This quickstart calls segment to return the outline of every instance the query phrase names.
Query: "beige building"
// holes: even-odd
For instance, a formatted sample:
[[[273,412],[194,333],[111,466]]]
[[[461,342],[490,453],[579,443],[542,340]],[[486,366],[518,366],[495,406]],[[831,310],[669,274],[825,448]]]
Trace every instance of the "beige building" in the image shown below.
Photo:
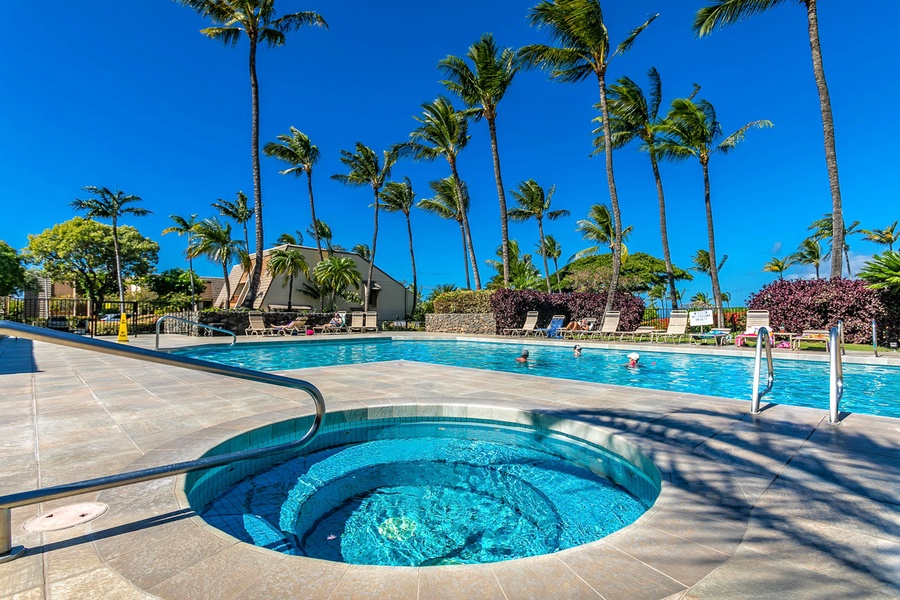
[[[378,311],[379,322],[387,320],[404,319],[412,307],[413,295],[404,285],[380,269],[375,265],[373,273],[373,288],[369,303],[369,310]],[[297,248],[301,251],[311,269],[319,262],[318,251],[315,247],[281,245],[264,251],[262,273],[259,289],[253,307],[259,310],[283,310],[287,308],[288,295],[287,276],[282,274],[274,278],[270,275],[267,266],[270,253],[277,249]],[[247,292],[248,274],[240,265],[236,265],[230,272],[229,280],[232,294],[229,306],[240,306],[244,300]],[[302,274],[294,278],[293,291],[291,295],[292,308],[302,310],[318,310],[321,302],[300,291],[308,280]],[[368,262],[355,253],[334,251],[332,255],[353,260],[363,279],[358,294],[362,297],[369,266]],[[348,302],[338,299],[336,309],[341,310],[363,310],[360,302]],[[223,287],[215,302],[215,306],[225,306],[225,288]]]

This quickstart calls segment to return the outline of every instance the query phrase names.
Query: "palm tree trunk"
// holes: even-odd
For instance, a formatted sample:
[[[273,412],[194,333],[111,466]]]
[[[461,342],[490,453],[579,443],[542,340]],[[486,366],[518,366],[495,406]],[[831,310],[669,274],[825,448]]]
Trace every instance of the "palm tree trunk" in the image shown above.
[[[374,223],[373,238],[369,263],[368,276],[365,289],[364,306],[364,311],[368,311],[371,293],[374,268],[374,263],[376,248],[378,229],[378,220],[379,204],[378,191],[376,188],[374,192],[375,198],[374,205]]]
[[[496,133],[495,117],[487,119],[490,134],[493,163],[501,216],[501,230],[502,240],[501,244],[502,252],[504,287],[508,288],[510,283],[508,222],[507,207],[504,187],[502,181],[499,154]]]
[[[713,217],[712,213],[710,187],[708,168],[708,162],[702,161],[704,184],[704,194],[708,233],[710,269],[710,275],[712,284],[714,301],[717,319],[717,326],[722,327],[724,324],[724,313],[721,296],[718,274],[718,266],[715,251],[715,243]]]
[[[818,92],[823,125],[825,155],[832,201],[832,252],[831,279],[841,279],[842,271],[842,253],[844,246],[844,225],[842,211],[842,203],[838,172],[833,119],[829,93],[825,78],[823,62],[819,39],[817,15],[817,0],[804,0],[807,8],[808,28],[814,74]]]
[[[193,270],[192,261],[192,257],[188,256],[189,264],[189,272],[191,292],[191,303],[192,311],[195,312],[197,311],[196,300],[196,296],[195,291]],[[190,240],[189,245],[190,247]]]
[[[553,260],[556,273],[557,277],[557,283],[558,289],[561,285],[561,283],[559,274],[558,261],[556,257],[554,257]]]
[[[413,244],[413,239],[411,225],[411,220],[409,212],[405,212],[409,238],[411,261],[412,274],[413,296],[413,302],[410,314],[415,314],[417,294],[418,291],[417,286],[417,279],[415,262]]]
[[[292,272],[289,276],[289,292],[287,304],[287,310],[290,311],[292,310],[292,301],[293,281],[294,277]]]
[[[466,289],[471,289],[471,284],[469,270],[469,261],[467,251],[467,238],[465,229],[461,217],[458,221],[460,226],[464,261],[466,284]]]
[[[254,36],[248,34],[250,46],[249,65],[251,85],[251,103],[252,107],[251,126],[251,155],[254,186],[254,192],[256,259],[251,272],[246,295],[243,304],[243,308],[252,308],[258,291],[262,271],[263,253],[263,212],[259,155],[259,108],[258,83],[256,69],[256,55],[257,41]],[[249,239],[247,250],[249,254]]]
[[[547,262],[546,250],[542,225],[542,218],[537,219],[539,229],[540,245],[541,250],[541,254],[545,271],[545,275],[548,293],[552,293],[549,275],[548,260]]]
[[[225,288],[226,289],[225,304],[223,308],[230,309],[231,301],[231,293],[230,282],[228,274],[227,266],[227,262],[223,261],[222,265],[223,269]]]
[[[669,293],[673,308],[677,308],[677,299],[675,285],[674,270],[672,265],[667,233],[667,224],[664,192],[656,156],[651,147],[650,152],[650,158],[657,189],[659,207],[661,240],[667,279],[669,286]]]
[[[848,274],[848,278],[852,278],[852,275],[849,254],[849,248],[845,247],[844,252],[845,258]]]
[[[124,290],[122,277],[121,262],[116,220],[114,215],[112,219],[113,231],[114,250],[116,261],[116,271],[119,295],[120,307],[120,312],[124,312]]]
[[[605,308],[601,320],[601,327],[606,318],[606,314],[613,309],[613,303],[618,283],[621,264],[622,234],[621,217],[613,169],[612,148],[610,124],[605,82],[605,72],[601,71],[597,76],[600,90],[600,98],[602,122],[604,137],[606,171],[614,223],[615,236],[612,260],[612,274],[608,291]]]
[[[458,199],[459,197],[459,208],[462,218],[468,244],[468,248],[475,285],[476,290],[481,290],[481,282],[476,259],[467,213],[467,207],[464,207],[461,181],[458,174],[455,161],[448,158],[450,164]]]
[[[315,211],[313,195],[313,188],[311,180],[311,169],[307,169],[308,183],[308,190],[310,201],[312,224],[313,231],[320,261],[324,260],[324,256],[320,240]]]

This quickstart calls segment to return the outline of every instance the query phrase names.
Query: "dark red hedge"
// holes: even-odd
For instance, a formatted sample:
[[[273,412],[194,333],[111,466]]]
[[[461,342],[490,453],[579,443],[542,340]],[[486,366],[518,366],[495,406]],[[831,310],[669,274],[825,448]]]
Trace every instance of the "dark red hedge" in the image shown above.
[[[543,292],[523,290],[498,289],[491,295],[491,308],[496,320],[498,334],[504,329],[521,327],[528,311],[535,310],[539,312],[538,327],[545,327],[554,314],[564,314],[567,323],[574,318],[595,317],[599,319],[602,315],[606,302],[606,293],[585,293],[579,292],[550,294]],[[617,292],[612,307],[621,312],[618,330],[631,331],[640,326],[645,306],[642,299],[627,292]]]

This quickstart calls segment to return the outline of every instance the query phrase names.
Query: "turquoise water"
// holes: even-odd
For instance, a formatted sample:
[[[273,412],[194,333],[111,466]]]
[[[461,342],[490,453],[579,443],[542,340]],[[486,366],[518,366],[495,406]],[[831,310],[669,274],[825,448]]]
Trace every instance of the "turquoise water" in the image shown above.
[[[181,354],[212,361],[266,371],[385,361],[403,360],[511,372],[635,387],[710,395],[749,401],[752,387],[753,358],[650,352],[635,348],[641,354],[640,369],[625,368],[627,353],[634,351],[585,348],[581,357],[574,357],[571,347],[455,341],[409,341],[384,339],[355,341],[351,340],[295,343],[240,344],[234,347],[210,346],[179,350]],[[851,412],[900,418],[900,368],[844,364],[845,384],[841,410]],[[781,360],[775,359],[775,385],[764,401],[828,410],[828,363],[802,360]],[[524,347],[530,350],[530,359],[525,365],[514,361]]]
[[[550,553],[595,541],[635,521],[653,502],[659,490],[647,482],[636,486],[648,496],[642,500],[585,467],[599,465],[628,479],[643,478],[615,457],[594,447],[528,431],[443,422],[407,424],[383,434],[394,437],[310,452],[243,480],[213,501],[200,513],[207,522],[246,542],[286,553],[355,564],[413,566],[486,563]]]

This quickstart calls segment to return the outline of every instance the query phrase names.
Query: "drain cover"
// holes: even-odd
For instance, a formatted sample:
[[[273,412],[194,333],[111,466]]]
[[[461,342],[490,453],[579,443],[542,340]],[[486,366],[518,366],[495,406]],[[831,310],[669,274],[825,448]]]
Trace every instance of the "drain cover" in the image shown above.
[[[108,506],[101,503],[79,503],[60,507],[42,514],[27,521],[24,525],[25,529],[32,532],[44,532],[61,530],[88,522],[100,516],[107,511]]]

